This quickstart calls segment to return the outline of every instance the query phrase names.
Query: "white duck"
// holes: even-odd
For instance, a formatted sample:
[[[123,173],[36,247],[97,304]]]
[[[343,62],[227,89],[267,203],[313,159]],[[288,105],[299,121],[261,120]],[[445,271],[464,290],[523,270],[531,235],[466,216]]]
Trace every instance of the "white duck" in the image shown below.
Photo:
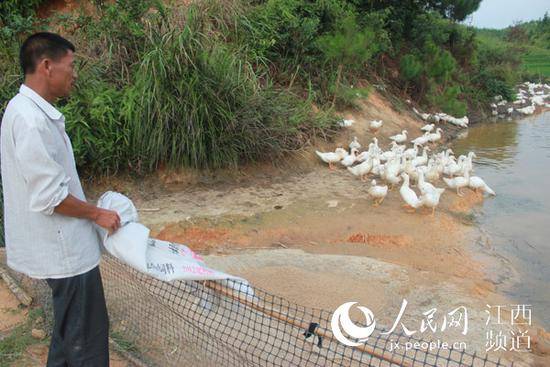
[[[380,205],[386,196],[388,192],[388,186],[386,185],[382,186],[378,186],[376,180],[372,180],[371,182],[371,186],[368,190],[368,195],[374,199],[374,205],[376,206]]]
[[[358,141],[358,139],[355,135],[353,140],[349,145],[350,151],[355,148],[357,150],[359,150],[361,148],[361,144]]]
[[[427,164],[428,160],[427,152],[431,150],[427,147],[424,147],[422,156],[417,157],[413,158],[412,162],[411,162],[413,166],[418,166]]]
[[[440,177],[440,173],[435,162],[433,160],[429,160],[428,163],[428,168],[425,174],[425,179],[428,181],[432,182],[437,181]]]
[[[401,169],[401,160],[404,158],[395,157],[391,159],[386,163],[387,170],[386,173],[394,174],[397,175],[400,173]]]
[[[376,133],[382,126],[383,125],[383,121],[381,120],[372,120],[369,125],[369,130],[372,132]]]
[[[384,165],[384,169],[381,173],[381,177],[391,184],[391,188],[393,189],[393,186],[398,184],[401,180],[398,175],[400,171],[401,167],[400,161],[398,158],[394,158]]]
[[[394,141],[392,141],[391,144],[391,150],[397,153],[401,154],[405,151],[406,147],[404,145],[400,145],[398,144]]]
[[[368,151],[364,151],[359,154],[358,154],[356,158],[356,162],[363,162],[369,158],[370,156],[369,152]]]
[[[435,188],[434,190],[430,190],[425,192],[421,195],[420,200],[423,206],[427,207],[432,209],[432,214],[430,215],[434,216],[435,212],[435,209],[438,205],[440,200],[441,194],[446,190],[443,188]]]
[[[468,186],[473,189],[477,193],[478,189],[479,190],[486,192],[491,195],[496,196],[496,195],[495,191],[488,186],[484,181],[484,180],[477,176],[473,176],[469,178],[469,184]]]
[[[340,147],[339,147],[333,152],[321,152],[316,150],[316,154],[321,158],[321,160],[329,164],[329,169],[334,170],[335,168],[333,164],[340,161],[347,155],[347,151],[344,149]]]
[[[400,189],[400,194],[403,200],[405,201],[406,205],[412,208],[416,211],[416,209],[422,206],[422,203],[415,192],[409,187],[409,177],[406,173],[402,173],[401,176],[403,179],[403,183]]]
[[[376,155],[373,159],[373,164],[372,168],[371,173],[377,176],[381,176],[384,168],[384,165],[380,163],[380,160]]]
[[[416,145],[423,145],[429,142],[430,140],[430,134],[429,132],[425,132],[425,134],[414,139],[411,142]]]
[[[351,148],[351,153],[346,155],[340,162],[340,163],[346,167],[349,167],[353,165],[356,161],[358,154],[358,149],[356,148]]]
[[[442,130],[441,128],[437,128],[435,133],[433,133],[429,134],[429,141],[433,143],[438,141],[441,140],[441,136]]]
[[[449,188],[456,189],[456,191],[458,196],[463,196],[459,189],[469,186],[469,184],[470,178],[468,173],[467,172],[465,176],[459,176],[452,178],[448,178],[444,177],[443,179]]]
[[[444,166],[443,171],[444,174],[452,177],[459,173],[462,169],[462,166],[456,162],[456,158],[454,156],[450,156],[452,157],[449,157],[449,162]]]
[[[413,159],[414,158],[418,155],[418,144],[414,144],[413,147],[408,149],[403,152],[403,156],[407,158]]]
[[[378,139],[375,137],[374,137],[369,145],[368,151],[369,153],[369,155],[373,156],[381,153],[381,150],[378,144]]]
[[[451,155],[455,153],[450,148],[441,154],[441,162],[444,166],[450,163],[451,159],[453,159],[455,158]]]
[[[347,170],[353,174],[353,175],[358,176],[360,177],[362,181],[365,181],[366,176],[371,170],[373,166],[373,159],[374,158],[370,157],[368,159],[361,163],[355,166],[351,167],[347,167]]]
[[[406,158],[402,166],[402,171],[408,175],[411,180],[418,181],[418,173],[415,166],[413,165],[411,160],[407,159]]]
[[[426,182],[424,177],[424,173],[422,170],[418,170],[418,183],[417,185],[421,193],[423,194],[430,191],[434,191],[436,189],[433,185],[428,182]]]
[[[427,121],[429,122],[433,122],[438,123],[442,120],[441,119],[437,114],[432,114]]]
[[[413,107],[413,111],[418,115],[424,120],[427,121],[430,116],[430,114],[426,113],[420,113],[417,109]]]
[[[344,119],[338,122],[338,124],[339,126],[344,127],[349,127],[351,126],[356,122],[352,119]]]
[[[421,130],[425,132],[429,132],[433,131],[434,127],[435,129],[435,124],[431,123],[433,124],[427,124],[422,127]]]
[[[387,161],[396,157],[398,157],[397,156],[396,152],[392,151],[391,149],[380,154],[379,157],[381,161]]]
[[[468,154],[464,163],[464,165],[466,165],[468,166],[470,171],[474,170],[473,169],[473,158],[477,158],[477,156],[474,151],[470,151]]]
[[[389,139],[397,143],[403,143],[407,141],[407,134],[408,134],[406,130],[403,130],[401,133],[393,136],[390,136]]]
[[[400,183],[402,178],[398,175],[397,175],[390,171],[386,173],[386,170],[384,166],[381,172],[381,178],[383,178],[386,182],[390,184],[390,190],[393,190],[394,186]]]

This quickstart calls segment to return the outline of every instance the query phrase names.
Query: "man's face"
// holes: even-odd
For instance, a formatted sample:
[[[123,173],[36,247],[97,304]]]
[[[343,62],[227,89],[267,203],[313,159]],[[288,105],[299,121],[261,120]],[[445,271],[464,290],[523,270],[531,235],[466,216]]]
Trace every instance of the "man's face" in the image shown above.
[[[74,67],[74,51],[68,50],[66,54],[57,60],[50,60],[46,69],[47,70],[46,74],[50,91],[55,97],[60,98],[69,96],[77,76]]]

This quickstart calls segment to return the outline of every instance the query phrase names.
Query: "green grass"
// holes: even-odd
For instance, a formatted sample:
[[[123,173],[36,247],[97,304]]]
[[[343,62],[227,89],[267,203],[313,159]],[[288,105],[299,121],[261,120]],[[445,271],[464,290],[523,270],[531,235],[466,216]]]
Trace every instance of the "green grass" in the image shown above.
[[[110,336],[111,338],[116,344],[119,349],[128,353],[134,354],[139,352],[139,348],[137,347],[135,343],[129,340],[124,336],[120,333],[116,331],[111,331]]]
[[[523,68],[528,74],[539,77],[550,77],[550,50],[531,44],[529,45],[523,45],[526,51],[522,54],[521,58],[523,63]],[[479,29],[477,35],[478,40],[483,44],[489,44],[495,46],[505,47],[507,45],[511,45],[505,39],[505,31],[501,30],[497,30]]]
[[[16,361],[23,356],[28,347],[35,344],[42,344],[49,343],[49,339],[39,340],[32,337],[31,332],[38,317],[43,318],[43,309],[34,309],[29,312],[28,320],[24,323],[19,325],[12,330],[9,335],[0,341],[0,367],[8,367],[12,365],[12,363]]]
[[[550,50],[532,47],[528,51],[522,58],[524,65],[525,70],[532,74],[533,74],[545,77],[550,77]]]

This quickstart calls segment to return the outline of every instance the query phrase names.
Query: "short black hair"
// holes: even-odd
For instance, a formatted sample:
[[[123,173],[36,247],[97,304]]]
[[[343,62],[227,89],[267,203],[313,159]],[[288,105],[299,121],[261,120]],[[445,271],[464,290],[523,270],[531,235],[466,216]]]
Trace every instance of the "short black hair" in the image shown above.
[[[28,37],[23,43],[20,49],[20,64],[24,74],[29,74],[34,72],[38,63],[42,58],[46,57],[57,60],[66,54],[69,50],[75,52],[75,46],[69,41],[57,34],[46,32],[39,32]]]

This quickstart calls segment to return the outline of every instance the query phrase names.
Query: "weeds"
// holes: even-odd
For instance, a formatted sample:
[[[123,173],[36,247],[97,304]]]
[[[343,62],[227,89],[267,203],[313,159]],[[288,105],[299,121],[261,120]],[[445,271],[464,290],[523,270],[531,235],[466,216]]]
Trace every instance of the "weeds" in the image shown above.
[[[39,317],[43,319],[44,314],[42,309],[38,308],[30,310],[27,321],[24,323],[19,325],[12,330],[9,335],[0,341],[0,367],[8,367],[12,365],[12,363],[22,357],[29,346],[40,343],[44,344],[48,342],[47,340],[40,341],[32,337],[31,332],[35,323]]]

